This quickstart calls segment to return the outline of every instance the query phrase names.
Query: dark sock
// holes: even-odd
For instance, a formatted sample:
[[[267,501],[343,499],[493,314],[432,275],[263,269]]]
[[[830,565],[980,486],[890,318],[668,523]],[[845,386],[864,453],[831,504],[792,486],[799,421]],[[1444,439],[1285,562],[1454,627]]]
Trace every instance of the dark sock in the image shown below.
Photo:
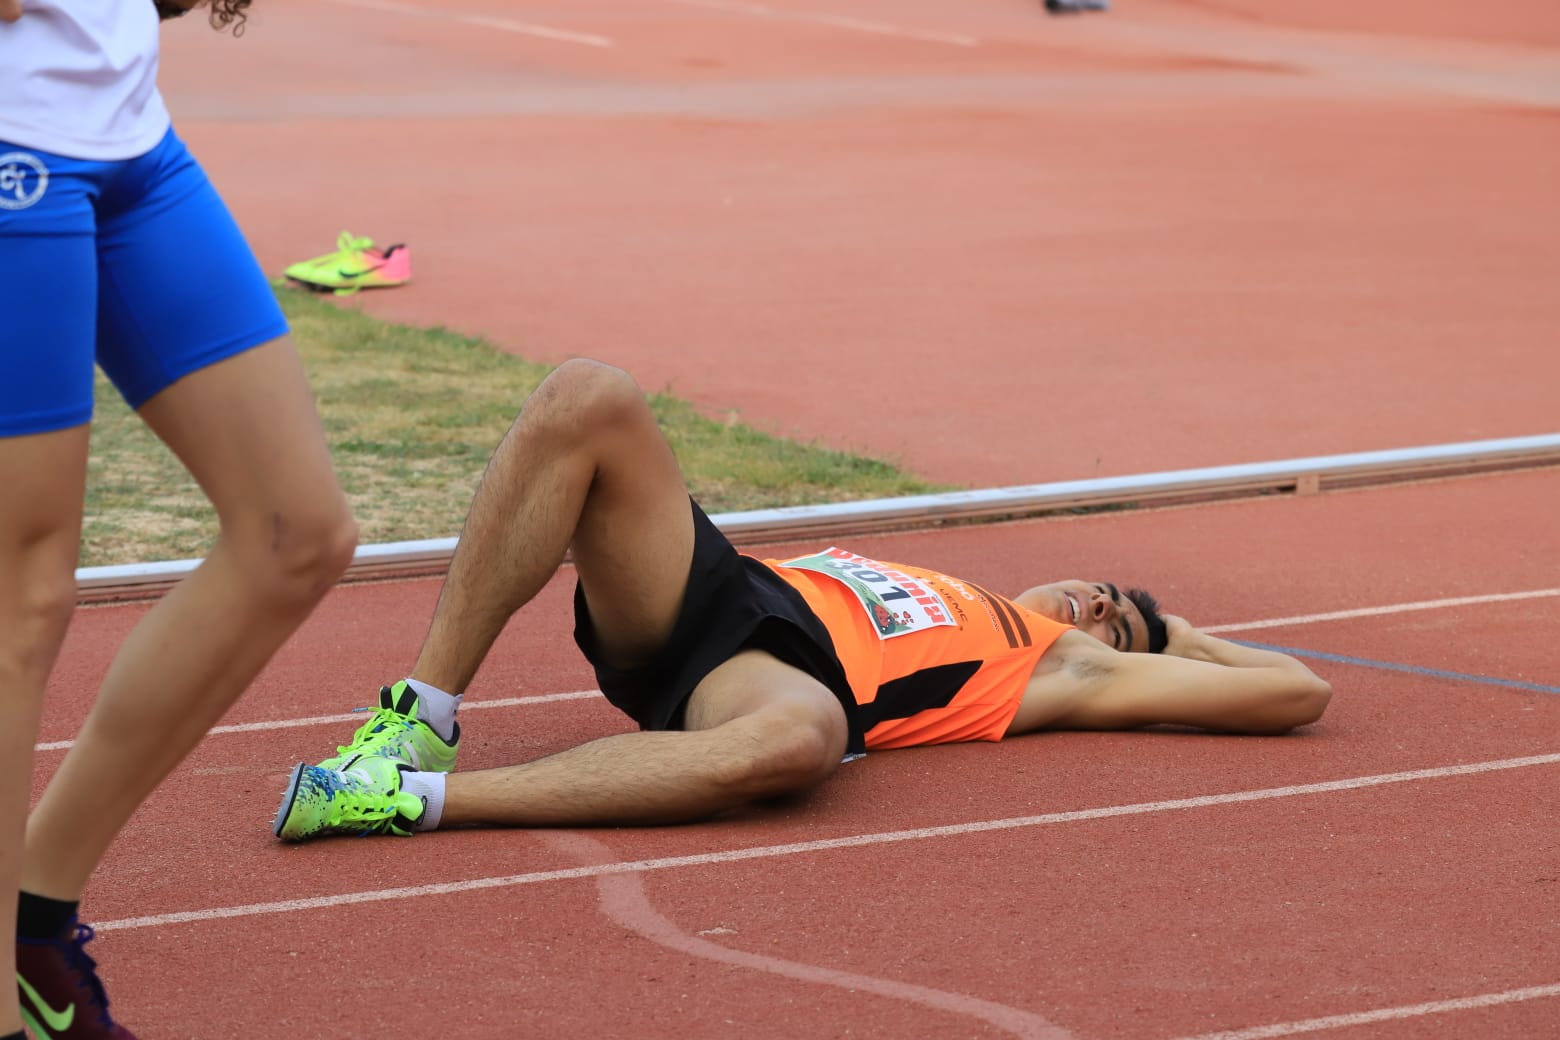
[[[18,938],[33,939],[53,939],[59,936],[77,915],[79,902],[56,900],[19,891],[17,932]]]
[[[27,1040],[24,1034],[21,1030],[1,1037],[0,1040]]]

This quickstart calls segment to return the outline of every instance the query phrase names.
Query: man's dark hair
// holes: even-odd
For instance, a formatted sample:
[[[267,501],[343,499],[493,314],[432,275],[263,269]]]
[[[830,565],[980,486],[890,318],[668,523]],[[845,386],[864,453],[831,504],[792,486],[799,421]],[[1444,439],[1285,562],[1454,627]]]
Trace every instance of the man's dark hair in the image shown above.
[[[1152,595],[1142,588],[1132,588],[1126,591],[1126,596],[1138,609],[1145,621],[1149,640],[1149,653],[1159,653],[1163,651],[1168,641],[1166,623],[1161,615],[1158,601]]]

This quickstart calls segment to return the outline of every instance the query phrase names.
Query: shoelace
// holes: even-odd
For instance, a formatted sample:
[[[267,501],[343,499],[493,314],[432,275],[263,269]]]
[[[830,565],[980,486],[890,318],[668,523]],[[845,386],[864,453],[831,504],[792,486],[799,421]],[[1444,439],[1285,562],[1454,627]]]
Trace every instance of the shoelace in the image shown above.
[[[354,237],[350,231],[343,230],[338,237],[338,251],[342,253],[356,253],[373,248],[374,243],[371,238],[361,237]]]
[[[90,992],[98,1010],[99,1021],[106,1027],[112,1028],[113,1024],[108,1011],[109,1001],[104,987],[96,971],[96,962],[85,950],[85,944],[95,939],[95,930],[90,926],[77,922],[72,936],[56,944],[61,948],[71,969],[82,978]]]
[[[368,263],[367,268],[361,273],[366,274],[383,266],[386,261],[385,255],[364,257],[364,253],[374,248],[374,241],[369,238],[356,238],[348,231],[342,231],[338,238],[338,262],[349,260],[357,264]],[[336,295],[354,295],[361,287],[361,283],[354,281],[351,285],[334,289]]]
[[[337,746],[338,757],[352,752],[365,753],[393,741],[400,732],[414,728],[414,721],[390,709],[380,707],[375,709],[359,708],[354,711],[374,711],[373,715],[354,734],[352,741],[347,746]]]
[[[304,782],[327,797],[332,807],[329,823],[334,827],[348,822],[365,825],[362,834],[379,833],[387,828],[398,814],[391,795],[373,789],[371,780],[365,776],[348,771],[314,769],[305,773]]]

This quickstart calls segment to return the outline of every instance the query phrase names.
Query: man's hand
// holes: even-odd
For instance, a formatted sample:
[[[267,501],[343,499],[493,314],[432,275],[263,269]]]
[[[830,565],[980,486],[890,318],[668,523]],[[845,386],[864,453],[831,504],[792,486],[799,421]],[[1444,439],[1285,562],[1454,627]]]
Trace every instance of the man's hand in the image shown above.
[[[0,22],[16,22],[22,14],[22,0],[0,0]]]
[[[1166,623],[1167,643],[1164,654],[1239,670],[1262,669],[1288,677],[1280,686],[1280,696],[1274,698],[1272,717],[1280,719],[1279,709],[1292,710],[1297,721],[1289,721],[1289,725],[1300,725],[1319,717],[1331,696],[1331,687],[1300,661],[1284,653],[1245,646],[1199,631],[1183,618],[1171,615],[1162,615]]]

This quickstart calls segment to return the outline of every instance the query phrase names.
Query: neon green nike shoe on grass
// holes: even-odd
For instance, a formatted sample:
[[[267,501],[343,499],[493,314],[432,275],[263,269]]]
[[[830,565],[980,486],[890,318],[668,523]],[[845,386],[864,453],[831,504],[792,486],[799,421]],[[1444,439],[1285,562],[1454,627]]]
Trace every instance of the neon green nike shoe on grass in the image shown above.
[[[352,769],[341,771],[300,763],[293,772],[272,828],[277,837],[287,841],[300,841],[333,834],[410,836],[426,808],[422,798],[401,791],[401,766],[389,758],[371,756],[360,759]]]
[[[353,236],[349,231],[343,231],[338,238],[336,252],[289,265],[283,273],[287,278],[315,291],[332,291],[338,295],[351,294],[363,288],[379,288],[401,285],[411,281],[411,254],[404,243],[378,248],[371,238]]]
[[[447,742],[422,719],[422,704],[415,691],[403,680],[381,689],[379,706],[367,722],[360,726],[348,745],[338,747],[336,755],[319,763],[324,769],[347,770],[364,757],[385,757],[425,772],[448,772],[454,769],[460,736],[459,722],[455,722],[451,740]]]

